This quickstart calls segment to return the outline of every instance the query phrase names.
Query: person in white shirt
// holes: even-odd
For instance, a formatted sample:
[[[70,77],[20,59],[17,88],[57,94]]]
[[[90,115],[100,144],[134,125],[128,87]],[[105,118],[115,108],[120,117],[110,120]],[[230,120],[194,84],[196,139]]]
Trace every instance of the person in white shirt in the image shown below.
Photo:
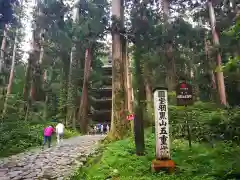
[[[58,146],[60,143],[60,141],[63,142],[64,129],[64,125],[62,123],[58,123],[56,127],[56,133]]]
[[[110,129],[109,125],[107,124],[106,128],[107,132],[108,133]]]
[[[94,134],[97,134],[97,126],[95,124],[94,129]]]
[[[104,133],[103,130],[104,132],[104,127],[102,123],[101,126],[101,130],[100,128],[102,135]]]

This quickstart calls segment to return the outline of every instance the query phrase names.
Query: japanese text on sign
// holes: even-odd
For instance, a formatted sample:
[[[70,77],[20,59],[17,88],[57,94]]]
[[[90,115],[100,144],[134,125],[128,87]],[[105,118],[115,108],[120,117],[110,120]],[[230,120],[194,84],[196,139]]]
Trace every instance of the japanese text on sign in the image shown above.
[[[193,103],[193,97],[192,86],[189,84],[185,82],[182,82],[178,84],[176,88],[177,105],[179,106],[192,105]]]
[[[156,138],[156,158],[159,159],[170,159],[169,140],[169,133],[168,114],[168,110],[167,91],[165,90],[156,90],[154,93],[154,100],[155,114],[155,118]]]

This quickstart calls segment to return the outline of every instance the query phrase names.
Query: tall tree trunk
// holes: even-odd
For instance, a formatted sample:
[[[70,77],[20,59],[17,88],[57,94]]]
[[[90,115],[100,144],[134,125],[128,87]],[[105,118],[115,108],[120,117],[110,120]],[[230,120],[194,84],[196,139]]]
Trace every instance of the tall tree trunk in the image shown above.
[[[23,92],[23,97],[24,101],[23,108],[25,114],[25,118],[26,120],[28,119],[28,115],[29,109],[31,105],[31,99],[29,99],[29,94],[31,87],[31,82],[33,74],[33,70],[32,66],[34,59],[34,54],[31,50],[29,53],[29,55],[28,62],[26,70],[25,78],[25,82]]]
[[[33,51],[34,57],[32,65],[33,73],[32,81],[31,86],[30,95],[32,103],[37,100],[41,100],[42,95],[41,97],[42,87],[43,76],[42,71],[41,64],[43,60],[44,50],[42,46],[41,45],[42,40],[41,39],[42,34],[39,30],[35,29],[34,28],[33,35]]]
[[[125,97],[124,101],[125,105],[124,104],[125,108],[125,113],[129,113],[128,104],[128,97],[127,93],[128,89],[128,84],[127,79],[128,73],[127,75],[128,71],[128,64],[127,60],[128,50],[127,52],[128,45],[127,38],[123,35],[121,35],[121,43],[122,59],[124,69],[122,70],[124,70],[124,74],[123,78],[124,82],[124,91]],[[124,0],[121,0],[121,19],[120,23],[121,23],[120,27],[123,29],[125,28],[124,25],[124,20],[125,22],[124,15]]]
[[[71,125],[75,130],[76,126],[76,112],[77,98],[76,100],[77,94],[77,81],[76,76],[78,67],[77,48],[77,44],[76,42],[77,38],[74,33],[72,40],[73,38],[73,44],[71,49],[70,62],[69,70],[68,85],[67,100],[68,102],[66,122],[67,122],[67,126]],[[73,10],[73,22],[76,23],[79,21],[79,9],[78,5],[80,1],[81,0],[76,0],[75,2],[75,6]],[[75,32],[76,31],[72,32],[75,33]]]
[[[217,83],[219,95],[220,101],[221,104],[226,106],[227,104],[226,94],[224,80],[224,76],[222,71],[221,70],[222,61],[221,56],[219,50],[217,53],[217,62],[216,60],[217,70],[216,74],[217,78]],[[216,22],[214,10],[211,0],[208,0],[208,4],[210,20],[212,32],[213,40],[215,46],[219,47],[220,43],[219,44],[219,39],[218,35],[216,31]]]
[[[27,72],[31,77],[32,78],[26,77],[31,81],[30,85],[30,89],[26,112],[25,119],[27,120],[29,116],[29,113],[32,107],[32,106],[36,100],[39,90],[40,81],[39,83],[40,66],[38,60],[39,62],[40,53],[40,49],[39,30],[37,27],[36,21],[33,25],[34,27],[32,31],[32,35],[31,50],[29,54],[29,58],[30,72],[31,73]],[[35,11],[37,9],[36,7]],[[27,83],[29,82],[24,82]],[[27,70],[28,72],[28,69]],[[26,96],[27,98],[27,95]]]
[[[38,52],[35,50],[34,49],[33,55],[32,68],[31,66],[32,70],[32,79],[30,91],[30,97],[31,103],[34,103],[36,101],[37,97],[39,90],[38,92],[39,86],[39,75],[40,67],[38,62],[37,61],[38,58],[37,55]]]
[[[18,29],[15,35],[14,44],[13,51],[12,60],[10,73],[9,80],[7,88],[6,98],[5,99],[3,113],[4,115],[7,111],[8,101],[8,99],[11,93],[13,83],[14,77],[15,64],[16,58],[17,43],[18,33]]]
[[[30,88],[30,84],[32,72],[32,67],[31,69],[32,65],[33,57],[32,53],[29,53],[28,63],[27,64],[25,76],[25,82],[23,92],[23,97],[26,102],[28,99],[29,92]]]
[[[216,100],[215,95],[216,97],[216,85],[215,76],[212,68],[213,66],[212,60],[211,59],[209,55],[209,45],[210,45],[206,38],[205,39],[205,50],[206,60],[208,63],[209,72],[208,73],[210,77],[210,81],[211,95],[210,100],[214,101]]]
[[[117,140],[117,139],[121,139],[128,133],[129,129],[129,121],[128,123],[126,119],[125,104],[125,95],[126,97],[124,86],[125,88],[124,75],[124,63],[122,57],[122,49],[121,38],[120,33],[118,27],[121,26],[122,9],[121,4],[122,6],[122,0],[114,0],[116,1],[112,1],[112,14],[114,21],[112,25],[112,56],[113,61],[112,80],[112,111],[111,130],[109,134],[109,138]]]
[[[30,97],[31,103],[32,103],[37,100],[42,100],[41,97],[42,87],[42,83],[43,77],[42,75],[41,64],[43,60],[44,51],[42,44],[42,43],[44,40],[44,29],[43,29],[39,26],[39,22],[37,22],[37,17],[41,17],[42,15],[42,11],[41,13],[40,6],[41,2],[38,0],[36,0],[34,10],[37,16],[33,24],[32,39],[33,60],[32,63],[32,79],[30,91]]]
[[[43,117],[46,119],[51,116],[52,116],[56,108],[55,107],[55,99],[52,97],[55,97],[55,94],[52,92],[51,85],[53,73],[53,69],[52,67],[47,71],[46,69],[43,74],[43,79],[45,90],[45,99],[44,97],[45,104],[44,113]]]
[[[46,86],[44,79],[44,75],[48,74],[46,72],[46,68],[43,67],[44,57],[45,52],[44,51],[44,45],[43,45],[45,40],[44,38],[45,34],[45,30],[43,29],[41,29],[40,38],[40,48],[39,61],[38,65],[39,63],[39,74],[38,79],[39,83],[38,88],[39,86],[38,93],[38,99],[41,100],[45,99],[46,98],[46,94],[45,94],[44,90],[45,84]]]
[[[70,65],[69,58],[69,54],[67,52],[63,52],[62,57],[63,66],[62,73],[61,88],[60,92],[59,105],[60,118],[63,119],[65,125],[67,124],[66,120],[67,108],[67,100],[68,84],[69,69]]]
[[[128,70],[129,66],[128,68],[127,55],[127,41],[125,37],[124,36],[120,37],[122,38],[122,58],[124,69],[124,78],[123,76],[124,83],[124,87],[125,101],[124,99],[125,106],[124,104],[125,108],[125,112],[128,113],[129,113],[128,100],[128,83],[127,79],[128,75]]]
[[[68,92],[67,99],[68,97],[67,120],[67,126],[71,125],[75,130],[76,127],[76,106],[77,88],[76,84],[77,84],[76,76],[78,64],[77,54],[76,49],[76,45],[74,45],[72,46],[70,62],[68,85]]]
[[[82,133],[86,134],[88,130],[88,119],[87,115],[88,111],[88,91],[89,79],[91,67],[92,57],[92,49],[88,48],[86,50],[85,59],[84,72],[84,76],[82,92],[82,98],[81,96],[80,106],[78,114],[78,119],[80,123],[80,128]]]
[[[0,105],[0,111],[2,112],[3,108],[4,110],[4,105],[6,89],[6,76],[4,70],[5,72],[5,58],[7,38],[7,26],[5,23],[4,28],[2,42],[1,46],[0,59],[0,99],[2,103]]]
[[[143,103],[145,96],[144,91],[144,87],[143,70],[141,67],[141,58],[143,57],[136,57],[134,58],[135,62],[135,71],[136,89],[136,99],[135,110],[134,125],[136,152],[137,155],[143,155],[144,153],[145,148],[144,139],[144,122],[143,117],[144,105],[144,101]]]
[[[3,36],[1,46],[0,61],[0,73],[1,75],[4,71],[5,63],[5,53],[6,49],[7,37],[7,24],[4,25],[4,29]],[[5,78],[2,78],[2,82],[4,85],[4,81],[3,79]]]
[[[165,39],[165,56],[167,61],[166,70],[166,83],[169,92],[174,91],[175,91],[176,81],[176,75],[175,60],[173,56],[173,48],[172,41],[168,39]],[[169,21],[170,5],[169,0],[163,0],[161,1],[162,5],[163,17],[165,24],[165,31],[167,32],[169,28]]]
[[[126,65],[127,81],[127,104],[128,110],[130,114],[134,113],[133,106],[133,93],[132,80],[132,76],[131,65],[130,60],[127,52],[126,59]],[[135,122],[131,121],[131,129],[133,133],[134,131],[134,123]]]
[[[151,76],[150,73],[149,69],[146,64],[144,67],[144,81],[146,97],[146,108],[147,116],[148,120],[151,124],[154,123],[153,116],[153,99],[151,82],[150,77]]]

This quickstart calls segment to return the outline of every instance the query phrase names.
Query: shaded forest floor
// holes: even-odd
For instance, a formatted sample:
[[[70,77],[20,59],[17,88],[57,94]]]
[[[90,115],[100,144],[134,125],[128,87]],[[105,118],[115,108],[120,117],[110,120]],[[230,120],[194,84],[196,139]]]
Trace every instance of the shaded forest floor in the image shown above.
[[[192,180],[235,179],[240,172],[240,147],[229,143],[220,142],[216,144],[214,148],[208,144],[193,143],[192,149],[189,149],[187,140],[176,139],[172,141],[171,148],[172,159],[176,162],[178,171],[173,175],[167,175],[163,173],[155,174],[151,173],[150,169],[152,160],[154,159],[155,143],[154,134],[147,131],[145,140],[146,144],[146,155],[141,157],[136,156],[134,142],[133,138],[130,138],[112,143],[108,144],[104,149],[102,155],[98,159],[94,158],[90,159],[87,166],[79,170],[72,178],[72,180],[78,180],[82,179],[91,180],[103,180],[107,179],[124,180],[152,180],[156,179],[169,180]]]

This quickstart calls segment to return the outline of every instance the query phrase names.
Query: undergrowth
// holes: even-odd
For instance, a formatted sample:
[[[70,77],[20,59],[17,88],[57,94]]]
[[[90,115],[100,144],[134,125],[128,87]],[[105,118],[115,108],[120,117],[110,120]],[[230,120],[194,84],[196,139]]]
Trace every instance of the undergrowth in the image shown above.
[[[134,152],[135,152],[134,142],[132,138],[127,139],[111,143],[107,145],[102,153],[102,156],[98,156],[98,160],[90,165],[80,169],[71,179],[74,180],[104,180],[108,179],[115,180],[153,180],[157,179],[166,180],[202,180],[227,179],[235,177],[240,171],[240,147],[227,143],[217,143],[213,149],[209,144],[194,143],[191,150],[189,148],[186,140],[176,139],[172,141],[171,146],[172,159],[174,160],[177,165],[177,171],[174,175],[169,175],[162,173],[151,173],[150,166],[151,168],[151,162],[154,158],[155,145],[154,134],[148,132],[145,139],[146,145],[146,155],[141,157],[136,156]]]

